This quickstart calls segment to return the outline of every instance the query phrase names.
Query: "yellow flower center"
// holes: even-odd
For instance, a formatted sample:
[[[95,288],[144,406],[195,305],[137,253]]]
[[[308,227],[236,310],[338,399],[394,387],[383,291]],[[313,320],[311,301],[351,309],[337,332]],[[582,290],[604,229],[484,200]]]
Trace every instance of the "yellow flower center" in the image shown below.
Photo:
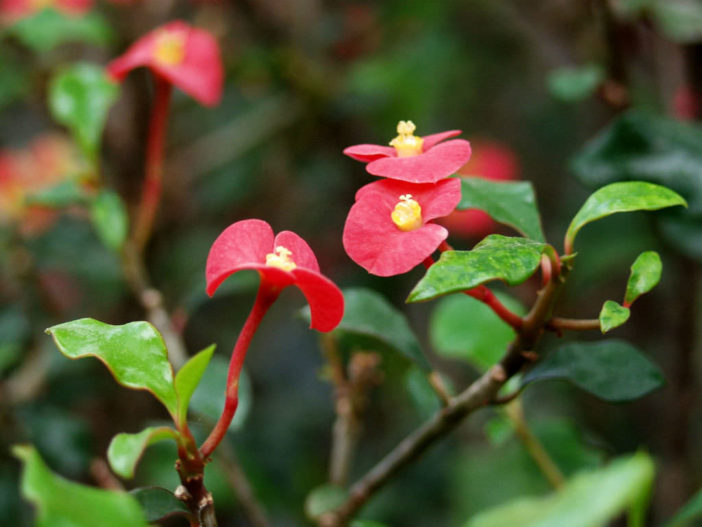
[[[266,265],[279,268],[286,271],[291,271],[297,267],[295,263],[291,258],[292,252],[283,246],[276,246],[273,253],[266,254]]]
[[[176,31],[160,30],[156,36],[153,54],[155,60],[164,65],[170,66],[174,66],[182,63],[185,57],[185,49],[186,37],[183,32]]]
[[[398,229],[405,231],[411,231],[421,227],[423,224],[421,212],[421,208],[418,202],[413,199],[411,194],[406,194],[399,197],[400,201],[396,205],[391,215],[391,219]]]
[[[389,144],[395,148],[398,157],[406,157],[415,156],[421,154],[423,150],[423,138],[413,135],[416,127],[412,121],[400,121],[397,126],[398,136],[393,139]]]

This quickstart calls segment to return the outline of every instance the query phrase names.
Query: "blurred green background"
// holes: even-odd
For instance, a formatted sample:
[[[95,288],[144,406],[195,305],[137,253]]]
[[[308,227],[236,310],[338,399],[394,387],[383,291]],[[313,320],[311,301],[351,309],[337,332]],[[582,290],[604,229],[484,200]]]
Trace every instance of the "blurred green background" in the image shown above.
[[[250,217],[266,219],[276,231],[292,229],[313,247],[323,272],[342,287],[371,287],[404,312],[430,360],[459,390],[478,375],[471,361],[441,340],[434,317],[438,307],[473,314],[474,306],[443,306],[447,301],[404,306],[404,300],[423,270],[384,279],[370,276],[344,254],[340,235],[356,189],[372,180],[361,165],[340,153],[349,144],[389,142],[400,119],[413,119],[420,135],[456,128],[473,144],[476,158],[493,147],[499,160],[479,162],[466,173],[488,176],[508,157],[511,177],[533,181],[548,239],[559,248],[568,222],[592,189],[615,179],[644,179],[670,185],[690,201],[689,213],[617,216],[587,227],[578,240],[578,262],[561,303],[563,316],[595,318],[604,300],[621,297],[630,265],[642,250],[660,251],[665,266],[661,285],[637,303],[630,322],[614,334],[639,346],[664,370],[667,386],[634,403],[608,405],[559,382],[541,384],[526,391],[522,404],[531,427],[566,475],[618,454],[643,449],[655,456],[658,473],[649,524],[661,525],[701,486],[702,462],[699,393],[699,262],[702,258],[702,214],[695,206],[702,195],[702,133],[697,124],[702,73],[702,7],[698,2],[662,1],[389,0],[377,2],[304,0],[186,1],[97,2],[90,14],[100,18],[89,31],[70,32],[56,43],[38,44],[15,24],[6,23],[0,38],[0,404],[0,524],[10,526],[31,525],[32,509],[18,497],[19,464],[8,452],[9,445],[32,441],[55,471],[88,484],[104,484],[104,456],[111,436],[167,418],[147,394],[120,389],[97,361],[70,361],[59,355],[44,328],[87,315],[116,325],[146,317],[122,277],[119,256],[104,246],[80,205],[49,211],[20,205],[29,197],[77,174],[83,161],[64,128],[53,121],[46,102],[49,80],[77,60],[104,65],[144,32],[179,17],[212,32],[220,42],[226,72],[225,97],[216,109],[203,108],[176,89],[168,128],[165,194],[146,258],[149,271],[192,354],[213,342],[224,362],[253,301],[256,279],[246,273],[231,280],[211,299],[205,295],[204,266],[211,242],[231,222]],[[326,481],[335,399],[317,334],[308,330],[298,312],[305,300],[290,288],[264,321],[246,361],[251,387],[250,412],[227,441],[275,526],[306,524],[303,505],[309,492]],[[501,412],[483,409],[404,472],[363,509],[362,516],[394,526],[460,526],[472,514],[515,497],[546,494],[550,488]],[[369,391],[350,480],[357,478],[432,411],[436,404],[408,361],[399,354],[380,349],[376,383]],[[102,144],[100,184],[116,190],[132,212],[140,193],[152,84],[146,70],[129,75],[109,116]],[[175,450],[158,446],[148,450],[134,480],[123,484],[176,487]],[[231,474],[214,463],[207,474],[222,525],[250,525],[231,488]],[[526,306],[531,303],[539,283],[534,280],[509,293]],[[482,233],[451,236],[456,248],[470,248]],[[3,168],[7,158],[22,159],[23,170]],[[35,32],[57,33],[35,21]]]

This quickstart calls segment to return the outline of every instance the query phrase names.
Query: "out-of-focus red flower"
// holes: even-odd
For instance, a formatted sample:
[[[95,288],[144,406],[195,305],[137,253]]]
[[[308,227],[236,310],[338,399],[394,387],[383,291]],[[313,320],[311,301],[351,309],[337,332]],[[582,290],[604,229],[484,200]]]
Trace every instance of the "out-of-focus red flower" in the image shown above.
[[[135,42],[125,53],[111,62],[107,68],[108,73],[117,81],[123,80],[130,71],[141,66],[150,68],[154,74],[166,80],[190,95],[205,106],[214,106],[220,102],[224,76],[219,47],[214,37],[207,31],[195,28],[182,21],[173,21],[148,33]]]
[[[347,147],[343,152],[354,159],[367,163],[366,170],[372,175],[414,183],[434,183],[453,174],[471,158],[471,148],[469,142],[461,139],[445,140],[460,134],[460,130],[447,131],[422,137],[413,136],[416,126],[410,121],[400,121],[397,127],[398,136],[391,141],[389,146],[364,144]]]
[[[473,153],[469,162],[458,170],[458,174],[462,177],[481,177],[496,181],[507,181],[519,179],[519,163],[513,152],[506,146],[495,142],[485,141],[473,141]],[[483,211],[475,209],[458,210],[439,220],[441,224],[448,228],[452,235],[471,237],[483,237],[493,231],[496,224],[488,214]]]
[[[206,264],[207,293],[211,296],[226,278],[237,271],[248,269],[258,271],[261,278],[261,286],[276,292],[290,285],[296,285],[305,296],[310,306],[311,318],[311,328],[324,332],[330,331],[336,327],[343,317],[344,301],[342,293],[334,283],[320,273],[319,267],[313,252],[305,241],[295,233],[288,231],[283,231],[275,235],[269,224],[257,218],[236,222],[223,231],[211,247]]]
[[[62,135],[47,134],[35,138],[26,149],[0,151],[0,223],[17,223],[24,232],[30,234],[40,232],[50,225],[55,217],[55,211],[27,203],[27,198],[34,194],[85,172],[86,166],[72,142]]]
[[[94,0],[0,0],[0,14],[5,21],[13,22],[36,13],[44,9],[51,8],[59,11],[64,14],[78,16],[91,9]]]
[[[700,115],[700,103],[694,90],[689,86],[681,86],[675,93],[673,99],[673,108],[672,108],[674,117],[682,121],[693,121]]]
[[[380,276],[391,276],[407,272],[430,256],[448,235],[448,230],[430,221],[453,212],[461,197],[460,182],[456,177],[435,183],[415,184],[388,179],[374,182],[363,187],[356,193],[356,203],[352,206],[346,221],[343,234],[343,245],[350,258],[370,273]]]

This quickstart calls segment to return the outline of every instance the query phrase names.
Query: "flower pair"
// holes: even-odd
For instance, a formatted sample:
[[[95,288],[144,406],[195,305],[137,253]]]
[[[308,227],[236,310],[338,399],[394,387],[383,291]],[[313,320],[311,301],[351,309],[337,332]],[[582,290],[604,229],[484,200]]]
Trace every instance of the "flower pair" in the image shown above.
[[[400,121],[397,128],[398,136],[387,146],[365,144],[353,146],[344,150],[345,154],[367,164],[366,168],[369,173],[386,178],[366,185],[358,191],[344,227],[343,242],[347,255],[373,275],[390,276],[407,272],[430,256],[448,236],[447,230],[431,220],[451,214],[461,199],[460,180],[449,177],[467,162],[471,154],[470,143],[461,139],[450,139],[461,133],[456,130],[420,137],[414,136],[415,126],[411,121]]]

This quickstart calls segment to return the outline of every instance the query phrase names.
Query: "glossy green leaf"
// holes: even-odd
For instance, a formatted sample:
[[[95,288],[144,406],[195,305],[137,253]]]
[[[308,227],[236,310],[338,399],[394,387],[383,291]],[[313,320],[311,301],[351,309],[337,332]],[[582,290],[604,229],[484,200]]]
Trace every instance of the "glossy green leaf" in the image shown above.
[[[104,527],[147,527],[147,522],[135,498],[124,492],[109,491],[86,486],[71,482],[51,472],[34,448],[30,446],[14,446],[13,454],[22,461],[24,466],[21,482],[21,491],[23,496],[38,508],[35,526],[40,527],[93,527],[97,525]]]
[[[630,312],[629,308],[621,306],[619,303],[608,299],[604,304],[599,315],[600,327],[602,333],[605,333],[624,324],[630,318]]]
[[[631,304],[640,296],[648,292],[656,286],[660,280],[662,272],[662,264],[659,254],[653,251],[648,251],[639,255],[631,267],[631,271],[626,288],[625,299],[626,303]]]
[[[585,65],[574,67],[565,67],[554,70],[548,75],[547,82],[549,91],[553,97],[564,102],[577,102],[585,99],[593,95],[605,77],[605,71],[599,64],[586,64]]]
[[[462,198],[457,207],[458,210],[473,209],[479,209],[485,211],[496,221],[511,227],[527,237],[539,241],[544,240],[534,189],[530,182],[520,181],[492,181],[478,177],[461,177]]]
[[[431,316],[429,327],[429,336],[433,349],[439,354],[445,357],[465,360],[482,373],[501,359],[509,343],[516,337],[513,328],[498,317],[491,308],[476,299],[463,295],[458,295],[441,299]],[[495,292],[498,299],[510,310],[520,315],[525,313],[524,307],[511,297],[500,292]]]
[[[537,269],[547,244],[523,238],[489,235],[470,251],[444,251],[439,260],[429,268],[424,276],[409,295],[408,302],[415,302],[429,300],[441,295],[463,291],[493,280],[501,280],[512,286],[525,282]]]
[[[153,326],[146,322],[134,322],[123,325],[111,325],[89,318],[85,318],[51,327],[47,331],[54,339],[60,351],[68,357],[74,359],[91,356],[98,358],[106,365],[119,383],[129,388],[149,390],[175,417],[177,409],[177,397],[174,384],[172,367],[168,361],[166,348],[161,336]]]
[[[348,497],[348,491],[341,487],[331,484],[324,484],[312,490],[307,497],[305,501],[305,512],[308,517],[313,520],[317,519],[325,513],[333,510],[342,505]]]
[[[6,30],[27,46],[38,52],[46,52],[61,44],[69,42],[80,42],[98,45],[106,45],[112,39],[112,31],[110,26],[104,18],[95,12],[86,13],[80,16],[71,16],[49,8],[41,11],[34,15],[21,19]]]
[[[78,181],[64,181],[54,186],[43,189],[27,196],[25,200],[27,204],[36,205],[53,208],[62,208],[76,204],[83,204],[88,202],[89,196],[84,187]]]
[[[666,522],[664,527],[692,527],[699,524],[699,520],[702,519],[702,490],[700,490],[667,522]]]
[[[647,454],[639,453],[632,456],[615,460],[604,468],[579,474],[569,480],[562,490],[544,498],[524,498],[503,505],[474,517],[466,523],[464,527],[603,527],[610,521],[633,507],[643,508],[647,501],[641,498],[648,494],[652,485],[655,471],[653,462]]]
[[[334,332],[341,333],[349,333],[367,337],[382,349],[389,349],[403,355],[412,361],[425,371],[430,371],[431,369],[420,344],[403,313],[393,306],[380,294],[369,289],[361,288],[349,288],[343,290],[345,302],[345,309],[343,318]],[[309,318],[309,308],[305,307],[305,316]]]
[[[93,224],[100,239],[107,247],[118,252],[125,243],[128,232],[128,217],[126,208],[121,198],[115,192],[103,189],[93,201],[91,207],[91,216]]]
[[[211,360],[193,394],[190,401],[190,410],[209,420],[212,424],[216,423],[222,412],[224,405],[229,362],[228,358],[216,354]],[[253,397],[253,390],[250,379],[245,369],[241,373],[239,380],[237,410],[228,430],[236,430],[242,427],[250,413]]]
[[[100,145],[100,141],[110,107],[117,100],[119,93],[119,86],[108,78],[103,68],[93,64],[85,63],[79,63],[73,65],[57,74],[51,81],[49,88],[48,99],[49,107],[56,121],[68,127],[88,158],[92,160],[96,159]]]
[[[640,181],[613,183],[599,189],[589,197],[573,219],[566,233],[566,246],[571,248],[578,232],[582,227],[591,222],[619,212],[629,212],[646,210],[650,211],[678,205],[686,206],[685,200],[677,193],[663,186]]]
[[[186,422],[189,403],[192,396],[201,380],[204,373],[212,357],[216,346],[213,344],[189,359],[176,374],[175,381],[175,387],[178,398],[178,405],[177,420],[180,424]]]
[[[185,516],[189,515],[189,511],[184,502],[175,497],[174,493],[164,488],[156,487],[143,487],[134,489],[128,492],[138,501],[148,522],[154,522],[176,515],[181,515]]]
[[[555,349],[525,374],[522,382],[523,386],[533,382],[554,379],[566,380],[578,387],[602,399],[609,401],[626,401],[638,398],[664,385],[664,378],[658,367],[629,343],[619,340],[603,340],[594,342],[573,342],[565,344]]]
[[[702,3],[697,0],[651,0],[651,10],[655,24],[667,38],[677,43],[686,44],[692,44],[702,41]]]
[[[140,432],[135,434],[121,433],[113,437],[108,448],[107,457],[111,467],[114,472],[124,478],[129,479],[134,476],[134,471],[145,449],[149,446],[154,443],[168,439],[177,439],[178,434],[174,429],[167,427],[149,427]]]

